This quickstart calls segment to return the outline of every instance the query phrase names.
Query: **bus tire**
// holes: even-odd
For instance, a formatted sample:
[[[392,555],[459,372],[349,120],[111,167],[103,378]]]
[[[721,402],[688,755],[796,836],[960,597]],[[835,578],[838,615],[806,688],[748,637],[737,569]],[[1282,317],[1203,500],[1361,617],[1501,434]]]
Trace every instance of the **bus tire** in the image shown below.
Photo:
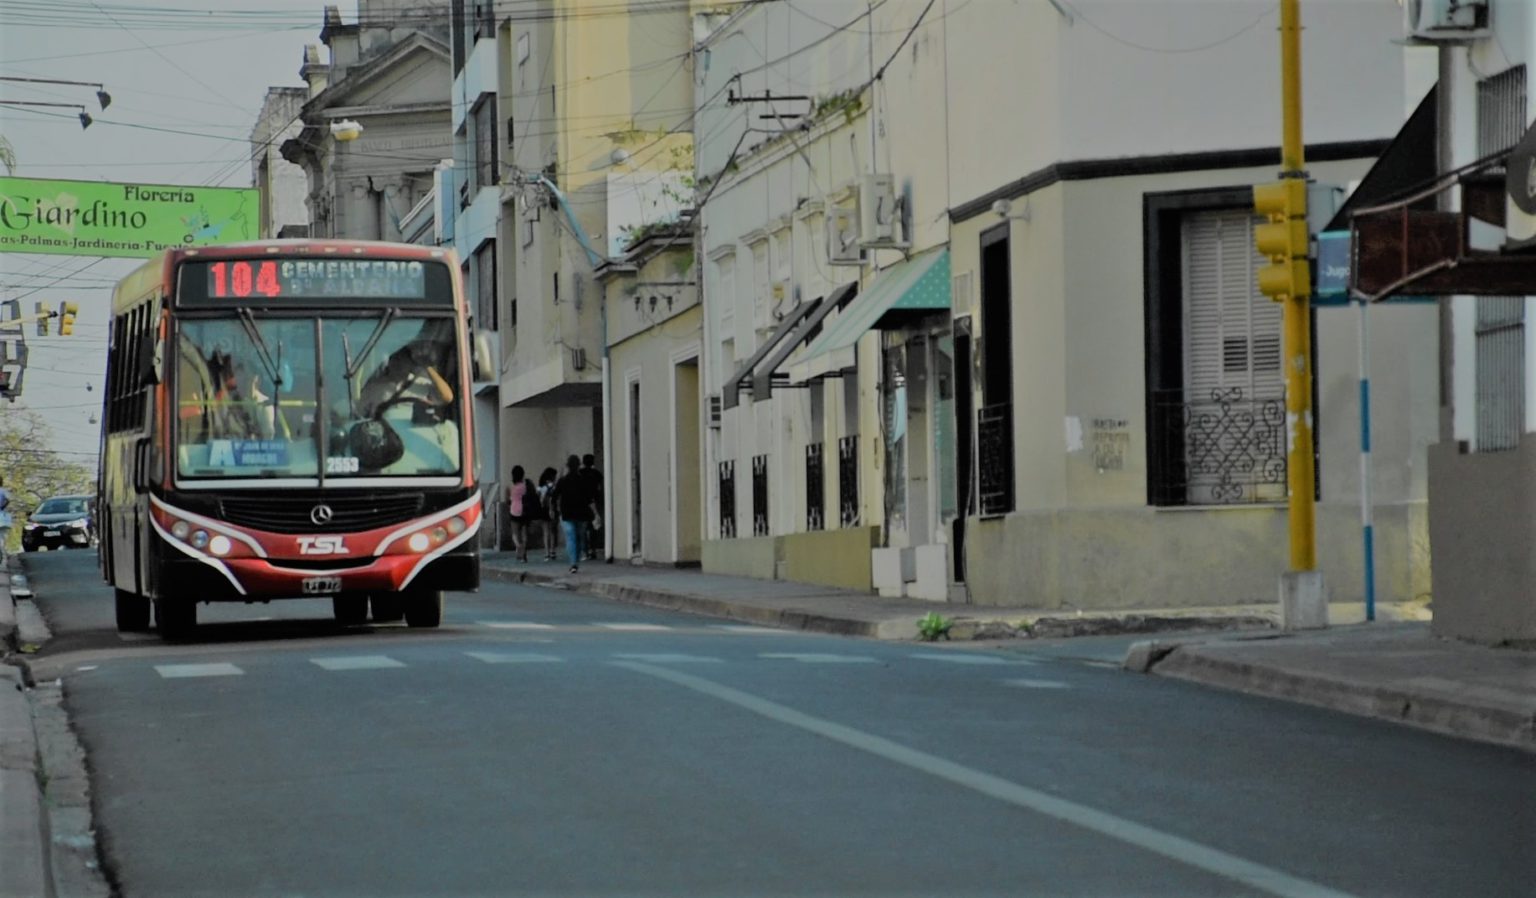
[[[407,625],[413,628],[435,628],[440,625],[444,606],[444,599],[442,590],[417,590],[404,596],[404,614]]]
[[[197,625],[197,607],[195,601],[187,599],[161,598],[154,600],[154,612],[157,625],[163,639],[173,641],[185,639],[192,635]]]
[[[147,598],[120,588],[115,588],[116,625],[119,632],[138,632],[147,631],[150,627],[151,605]]]
[[[358,626],[366,623],[368,614],[368,604],[366,596],[352,595],[332,596],[334,618],[339,625],[346,626]]]
[[[375,623],[390,623],[399,622],[404,617],[404,605],[403,598],[399,593],[372,594],[368,599],[371,610],[372,618]]]

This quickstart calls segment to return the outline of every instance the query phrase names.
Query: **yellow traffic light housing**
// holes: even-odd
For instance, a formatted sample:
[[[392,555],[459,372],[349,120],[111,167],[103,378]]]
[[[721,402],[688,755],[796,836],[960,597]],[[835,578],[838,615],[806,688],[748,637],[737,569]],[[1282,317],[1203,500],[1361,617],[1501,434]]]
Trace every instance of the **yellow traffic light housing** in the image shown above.
[[[60,303],[59,312],[60,321],[59,330],[60,334],[64,336],[72,335],[74,324],[78,311],[77,303],[66,301]]]
[[[1266,223],[1255,226],[1255,248],[1270,261],[1258,271],[1257,279],[1260,292],[1276,301],[1310,296],[1311,276],[1309,260],[1309,238],[1306,216],[1307,183],[1298,177],[1269,184],[1256,185],[1253,189],[1254,212],[1266,218]]]

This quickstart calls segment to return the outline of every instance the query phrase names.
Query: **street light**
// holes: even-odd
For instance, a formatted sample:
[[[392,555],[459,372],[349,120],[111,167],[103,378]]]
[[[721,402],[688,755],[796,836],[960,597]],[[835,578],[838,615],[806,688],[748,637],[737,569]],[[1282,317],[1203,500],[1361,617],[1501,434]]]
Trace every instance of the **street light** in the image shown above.
[[[81,123],[82,129],[88,128],[94,120],[85,110],[84,106],[80,104],[31,101],[0,100],[0,105],[25,106],[36,106],[74,108],[79,110],[78,117]]]
[[[101,109],[105,110],[111,103],[111,95],[106,92],[102,83],[51,79],[3,76],[0,81],[85,86],[97,87],[96,95]]]
[[[340,142],[347,142],[355,140],[360,137],[364,130],[363,126],[355,120],[345,119],[337,121],[330,122],[330,131],[333,138]]]

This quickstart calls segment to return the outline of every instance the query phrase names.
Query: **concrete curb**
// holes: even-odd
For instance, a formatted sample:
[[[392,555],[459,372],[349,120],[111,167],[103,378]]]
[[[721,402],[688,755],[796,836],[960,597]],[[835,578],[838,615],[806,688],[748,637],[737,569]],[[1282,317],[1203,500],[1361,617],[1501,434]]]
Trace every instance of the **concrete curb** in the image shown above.
[[[878,620],[859,620],[788,608],[775,608],[714,597],[652,589],[600,580],[584,580],[532,571],[516,571],[484,566],[482,576],[496,581],[540,585],[554,585],[612,600],[664,609],[732,619],[759,625],[831,634],[894,640],[917,638],[916,621],[905,616]]]
[[[1253,662],[1202,651],[1200,643],[1171,645],[1146,640],[1133,645],[1127,655],[1125,667],[1211,686],[1317,706],[1361,716],[1400,723],[1451,736],[1500,745],[1536,753],[1536,713],[1484,700],[1466,691],[1449,694],[1428,689],[1357,682],[1281,666]]]

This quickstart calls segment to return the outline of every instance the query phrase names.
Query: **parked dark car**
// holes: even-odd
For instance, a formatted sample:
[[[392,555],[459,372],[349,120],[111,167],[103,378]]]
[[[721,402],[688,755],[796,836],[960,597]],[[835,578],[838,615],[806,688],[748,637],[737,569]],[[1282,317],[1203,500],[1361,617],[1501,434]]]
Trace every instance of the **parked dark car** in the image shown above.
[[[93,544],[95,537],[94,512],[95,496],[54,496],[44,501],[33,513],[24,525],[22,536],[22,551],[64,548],[88,548]]]

